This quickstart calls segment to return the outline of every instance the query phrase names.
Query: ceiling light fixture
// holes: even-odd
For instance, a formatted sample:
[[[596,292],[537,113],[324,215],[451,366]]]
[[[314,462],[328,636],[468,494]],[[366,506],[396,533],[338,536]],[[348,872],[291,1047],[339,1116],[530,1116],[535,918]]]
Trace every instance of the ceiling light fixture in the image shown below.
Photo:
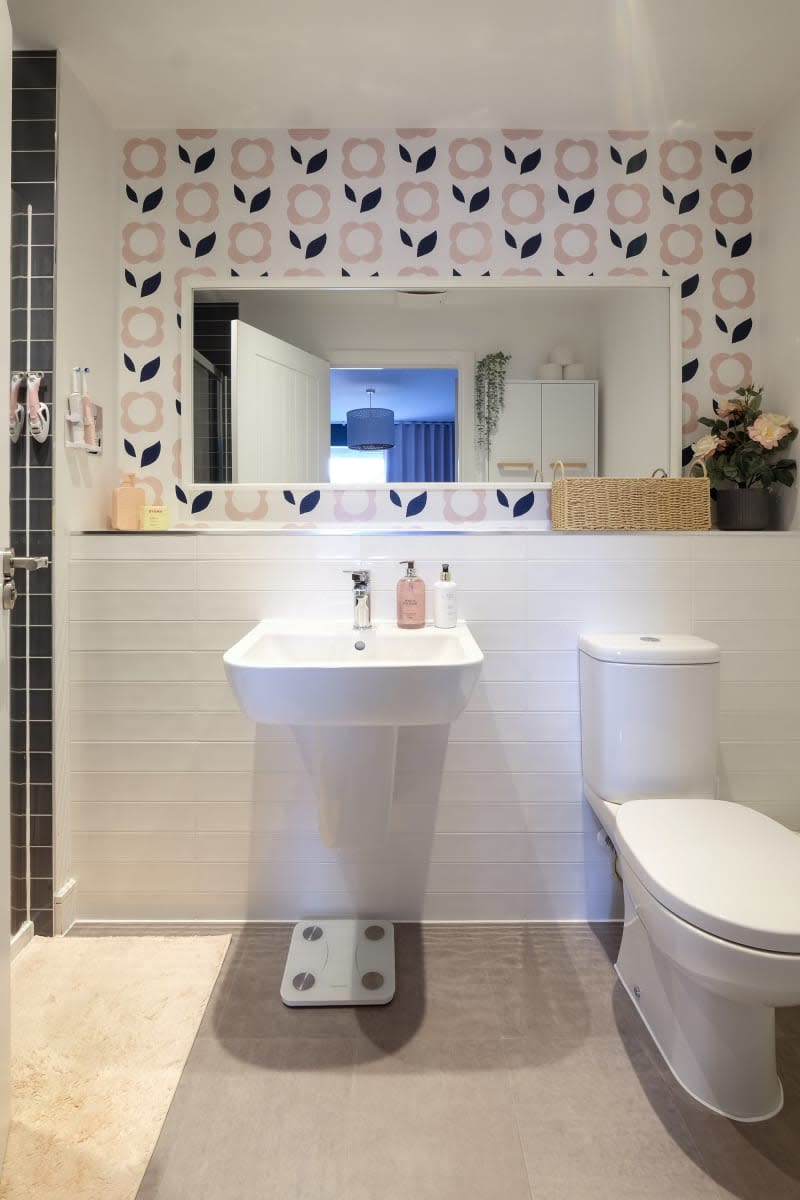
[[[386,408],[372,407],[372,400],[376,389],[369,387],[366,391],[370,405],[366,408],[354,409],[347,412],[347,448],[364,451],[389,449],[395,445],[394,411]]]

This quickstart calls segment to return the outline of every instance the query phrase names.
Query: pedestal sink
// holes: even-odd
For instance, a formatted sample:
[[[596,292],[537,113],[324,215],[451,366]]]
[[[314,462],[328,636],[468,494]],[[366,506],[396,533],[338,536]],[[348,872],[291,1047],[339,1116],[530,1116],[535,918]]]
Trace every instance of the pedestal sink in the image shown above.
[[[258,723],[311,727],[300,740],[311,746],[317,787],[321,837],[330,846],[363,846],[380,844],[386,837],[392,796],[398,727],[447,724],[462,712],[480,675],[483,655],[464,621],[449,629],[404,630],[389,622],[379,622],[366,630],[354,630],[345,622],[305,622],[275,619],[263,621],[223,655],[227,677],[244,713]]]

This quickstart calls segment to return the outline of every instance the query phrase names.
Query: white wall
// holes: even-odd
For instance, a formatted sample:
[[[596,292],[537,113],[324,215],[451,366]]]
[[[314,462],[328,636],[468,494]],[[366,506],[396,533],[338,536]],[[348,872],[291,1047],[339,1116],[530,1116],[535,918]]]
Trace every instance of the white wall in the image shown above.
[[[722,795],[761,809],[800,830],[800,650],[796,595],[800,580],[800,534],[617,535],[529,534],[409,535],[173,534],[136,537],[74,536],[71,611],[73,848],[79,916],[86,918],[289,918],[360,911],[402,919],[600,919],[619,915],[619,900],[606,853],[595,841],[596,824],[581,794],[576,638],[580,630],[693,631],[722,645]],[[391,839],[380,852],[344,854],[326,849],[318,839],[312,784],[290,730],[253,727],[238,711],[224,677],[221,653],[261,617],[285,614],[348,617],[351,599],[341,569],[363,559],[375,571],[377,617],[391,616],[398,559],[412,552],[429,583],[445,557],[461,586],[461,609],[487,655],[482,679],[465,714],[452,725],[446,747],[432,729],[402,733]]]

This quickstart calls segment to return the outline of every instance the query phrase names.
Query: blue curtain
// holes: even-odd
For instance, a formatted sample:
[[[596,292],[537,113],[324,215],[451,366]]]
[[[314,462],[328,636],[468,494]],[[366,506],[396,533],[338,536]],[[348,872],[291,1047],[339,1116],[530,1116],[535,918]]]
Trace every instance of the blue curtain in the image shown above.
[[[455,437],[454,422],[440,421],[417,422],[395,422],[395,446],[387,451],[387,482],[455,482]]]

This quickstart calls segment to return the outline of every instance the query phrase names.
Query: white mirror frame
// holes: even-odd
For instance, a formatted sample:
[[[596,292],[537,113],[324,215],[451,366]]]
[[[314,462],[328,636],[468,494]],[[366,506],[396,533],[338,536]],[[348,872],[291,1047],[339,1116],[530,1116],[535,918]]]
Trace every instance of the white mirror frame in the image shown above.
[[[278,278],[184,279],[181,298],[181,408],[182,484],[188,488],[202,487],[212,490],[249,490],[261,486],[278,489],[297,487],[297,480],[238,483],[199,483],[194,482],[193,405],[185,389],[191,389],[194,336],[193,320],[195,292],[214,291],[342,291],[401,291],[436,292],[466,289],[532,290],[590,288],[645,288],[666,290],[669,302],[669,387],[670,403],[669,426],[669,474],[676,478],[682,474],[681,300],[679,279],[631,276],[592,277],[493,277],[416,280],[412,277],[357,279],[319,276]],[[460,420],[458,456],[460,466],[473,458],[473,450],[466,443],[474,428],[469,407],[470,420]],[[437,488],[456,489],[484,481],[467,479],[447,484],[436,484]],[[338,490],[338,484],[319,483],[320,490]],[[335,356],[340,366],[349,354],[341,352]]]

